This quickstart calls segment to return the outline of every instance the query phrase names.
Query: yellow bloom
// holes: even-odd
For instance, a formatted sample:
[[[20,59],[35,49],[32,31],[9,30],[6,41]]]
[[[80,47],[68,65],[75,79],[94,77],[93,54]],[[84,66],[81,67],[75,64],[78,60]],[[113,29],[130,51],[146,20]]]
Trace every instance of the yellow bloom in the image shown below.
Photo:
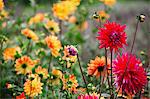
[[[111,7],[116,4],[116,0],[99,0],[102,2],[106,5],[110,7]]]
[[[76,48],[75,47],[71,45],[72,46],[65,46],[64,48],[64,52],[63,50],[64,56],[61,58],[67,62],[67,66],[68,68],[72,65],[71,64],[76,62],[77,58],[77,52],[78,52]]]
[[[76,92],[77,91],[76,87],[78,86],[78,83],[75,76],[73,74],[68,76],[70,77],[68,78],[63,77],[62,82],[63,80],[63,90],[69,90],[71,92]]]
[[[58,3],[54,4],[52,9],[54,16],[58,17],[60,20],[64,20],[68,19],[68,16],[72,14],[73,12],[74,14],[74,12],[77,8],[77,4],[75,2],[68,0],[66,1],[62,1]]]
[[[48,21],[45,26],[53,35],[56,33],[58,33],[60,31],[59,24],[52,20],[48,20]]]
[[[26,28],[24,29],[20,32],[28,38],[33,40],[34,41],[38,41],[39,38],[38,37],[33,31],[28,28]]]
[[[52,70],[52,74],[50,78],[49,83],[51,83],[53,85],[59,85],[60,83],[61,78],[62,80],[62,72],[60,70],[54,69]]]
[[[108,14],[103,10],[99,11],[98,13],[101,21],[103,22],[110,17],[109,14]]]
[[[78,6],[80,4],[80,0],[61,0],[64,1],[69,1],[74,3],[74,5]]]
[[[30,57],[26,56],[22,56],[22,57],[16,60],[15,65],[15,69],[17,72],[17,74],[24,74],[31,73],[33,68],[37,62],[32,60],[31,59]]]
[[[0,20],[5,19],[9,18],[8,17],[8,15],[9,13],[5,10],[1,10],[0,15]]]
[[[39,96],[37,95],[42,93],[42,88],[43,90],[42,85],[44,84],[40,82],[40,77],[36,77],[30,80],[28,78],[24,84],[24,91],[26,94],[27,95],[31,97],[37,96]]]
[[[48,70],[45,68],[40,67],[42,66],[38,66],[35,70],[36,73],[40,75],[39,76],[41,75],[45,80],[48,76]]]
[[[15,58],[15,56],[17,52],[20,53],[21,53],[21,49],[19,47],[16,47],[12,48],[6,48],[3,53],[3,56],[4,60],[7,60],[5,61],[10,60],[14,60]]]
[[[45,14],[41,13],[37,13],[36,15],[29,20],[29,25],[30,25],[42,22],[44,20],[45,16]]]
[[[61,43],[56,36],[50,35],[51,36],[47,36],[45,39],[46,43],[50,49],[53,56],[56,57],[60,55],[59,50],[60,52],[61,47]]]
[[[3,0],[0,0],[0,10],[3,10],[4,6],[4,4]]]

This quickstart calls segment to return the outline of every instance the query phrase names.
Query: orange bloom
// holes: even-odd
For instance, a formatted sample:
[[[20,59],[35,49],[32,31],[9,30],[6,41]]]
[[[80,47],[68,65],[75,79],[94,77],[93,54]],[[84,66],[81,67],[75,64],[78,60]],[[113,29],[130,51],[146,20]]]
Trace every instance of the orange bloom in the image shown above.
[[[4,6],[4,4],[3,0],[0,0],[0,10],[3,10]]]
[[[34,41],[38,41],[39,38],[38,37],[33,31],[28,28],[26,28],[24,29],[20,32],[28,38],[33,40]]]
[[[35,70],[36,73],[40,75],[39,76],[41,75],[45,80],[48,76],[48,70],[45,68],[40,67],[42,66],[38,66]]]
[[[48,21],[45,26],[53,35],[56,33],[58,33],[60,31],[59,24],[57,23],[53,20],[48,20]]]
[[[28,78],[24,84],[24,91],[26,94],[27,95],[30,97],[39,96],[37,95],[42,93],[42,88],[43,90],[42,85],[44,84],[40,82],[40,77],[36,77],[30,80]]]
[[[29,20],[29,25],[33,24],[34,22],[35,24],[43,21],[44,21],[45,15],[46,14],[41,13],[37,13],[36,15]]]
[[[10,60],[14,60],[15,58],[16,53],[18,52],[20,54],[21,53],[21,49],[19,47],[16,47],[12,48],[6,48],[3,53],[3,56],[4,60],[7,60],[5,61]]]
[[[71,16],[70,18],[69,16],[68,22],[73,23],[75,23],[77,20],[75,16]]]
[[[75,11],[78,4],[76,2],[68,0],[64,1],[62,1],[53,5],[53,8],[52,8],[54,16],[58,17],[60,20],[64,20],[68,19],[68,16],[72,14],[73,12],[74,14],[74,10]]]
[[[24,74],[31,73],[34,66],[35,66],[36,62],[32,60],[31,59],[30,57],[26,56],[22,56],[22,57],[16,60],[15,65],[15,69],[17,72],[17,74]]]
[[[51,36],[47,36],[45,39],[46,42],[51,51],[52,55],[55,57],[59,56],[61,54],[59,52],[61,48],[61,43],[56,36],[50,35]]]
[[[70,77],[68,78],[63,77],[62,82],[63,80],[63,89],[65,90],[69,90],[71,92],[76,92],[77,91],[76,87],[78,86],[78,83],[75,76],[73,74],[68,76]]]
[[[107,69],[105,71],[105,58],[103,55],[101,58],[97,56],[93,61],[92,59],[88,65],[88,73],[89,75],[93,75],[97,77],[97,78],[102,75],[103,76],[105,76],[107,73]],[[107,63],[108,61],[107,68],[109,68],[110,66],[110,61],[108,58],[108,60]]]
[[[99,11],[98,13],[101,21],[103,22],[110,17],[109,14],[108,14],[103,10]]]
[[[67,67],[69,68],[71,65],[71,63],[75,63],[77,59],[77,52],[78,52],[76,48],[75,47],[71,45],[70,47],[69,45],[64,47],[64,52],[63,50],[64,56],[61,58],[67,62]]]
[[[102,2],[106,5],[110,7],[111,7],[116,4],[116,0],[99,0]]]

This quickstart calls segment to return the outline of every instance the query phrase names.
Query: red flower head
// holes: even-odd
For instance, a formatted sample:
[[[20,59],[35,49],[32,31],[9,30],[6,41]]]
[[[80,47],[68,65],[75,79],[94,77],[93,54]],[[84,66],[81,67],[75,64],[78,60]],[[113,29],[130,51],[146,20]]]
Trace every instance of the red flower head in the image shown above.
[[[115,22],[108,22],[104,24],[104,27],[100,28],[99,29],[99,33],[98,31],[99,36],[97,36],[98,41],[99,39],[100,46],[98,47],[103,48],[107,47],[105,48],[110,48],[110,50],[114,50],[117,51],[118,49],[123,47],[123,45],[126,45],[126,37],[127,39],[126,34],[124,31],[126,26],[125,25],[121,26],[121,25]]]
[[[139,91],[142,90],[142,89],[147,82],[147,79],[146,74],[143,67],[142,68],[142,64],[141,61],[134,56],[134,55],[126,53],[122,53],[124,54],[122,56],[118,55],[116,60],[113,61],[113,75],[114,73],[116,87],[117,87],[119,91],[119,87],[120,88],[120,92],[126,93],[127,95],[131,95],[135,94]]]
[[[23,91],[19,96],[16,96],[16,99],[26,99],[26,97]]]

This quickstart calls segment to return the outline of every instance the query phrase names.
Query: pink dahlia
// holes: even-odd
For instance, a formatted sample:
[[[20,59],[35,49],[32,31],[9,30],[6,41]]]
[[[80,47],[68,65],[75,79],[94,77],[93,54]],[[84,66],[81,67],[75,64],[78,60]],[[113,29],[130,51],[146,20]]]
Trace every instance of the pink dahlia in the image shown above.
[[[115,84],[118,90],[120,89],[120,91],[129,95],[131,95],[135,94],[139,91],[142,90],[142,89],[145,85],[147,81],[147,77],[143,67],[142,68],[142,64],[141,61],[134,56],[134,55],[126,53],[122,53],[124,54],[122,56],[118,55],[116,60],[113,61],[113,72],[115,79]]]
[[[98,41],[99,39],[100,46],[98,47],[103,48],[107,47],[105,48],[110,48],[110,50],[114,50],[117,51],[118,49],[123,47],[123,45],[126,45],[126,39],[127,37],[125,32],[124,31],[126,26],[125,25],[121,25],[115,22],[108,22],[103,25],[105,26],[101,28],[100,27],[98,32],[99,36],[97,36]]]
[[[89,95],[88,94],[80,95],[79,94],[78,99],[99,99],[99,95],[97,93],[93,93]]]

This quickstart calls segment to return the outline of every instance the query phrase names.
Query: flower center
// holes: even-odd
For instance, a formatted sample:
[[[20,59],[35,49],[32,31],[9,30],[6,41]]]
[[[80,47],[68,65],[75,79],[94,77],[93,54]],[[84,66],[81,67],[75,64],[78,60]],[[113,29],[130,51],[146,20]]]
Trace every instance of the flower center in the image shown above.
[[[99,66],[98,69],[99,72],[102,72],[104,70],[104,66]]]
[[[72,82],[70,81],[68,81],[67,84],[70,89],[72,85]]]
[[[76,50],[72,48],[68,48],[69,52],[69,54],[73,56],[77,55],[77,51]]]
[[[110,37],[111,43],[112,41],[114,45],[119,43],[120,37],[116,32],[114,32],[110,35],[109,39]]]
[[[22,64],[22,68],[24,69],[28,66],[26,64]]]
[[[55,29],[52,27],[50,27],[50,30],[53,31]]]
[[[43,78],[43,74],[39,74],[39,77]]]

